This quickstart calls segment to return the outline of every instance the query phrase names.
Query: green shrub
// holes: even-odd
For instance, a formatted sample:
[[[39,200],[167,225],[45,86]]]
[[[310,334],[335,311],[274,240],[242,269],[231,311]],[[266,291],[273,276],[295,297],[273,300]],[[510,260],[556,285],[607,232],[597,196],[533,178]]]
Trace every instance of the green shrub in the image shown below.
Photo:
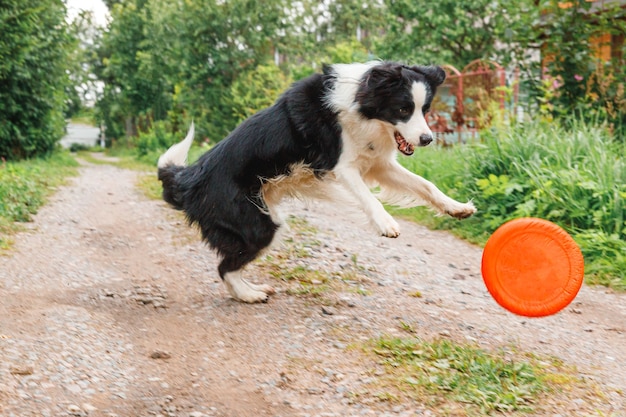
[[[280,68],[273,64],[260,65],[253,69],[240,75],[231,86],[232,106],[233,115],[238,123],[259,111],[272,105],[283,91],[291,84],[292,80],[281,71]]]
[[[6,0],[0,9],[0,90],[0,156],[10,160],[15,160],[50,154],[64,133],[65,123],[63,111],[66,95],[64,88],[69,83],[66,71],[66,61],[73,42],[65,18],[65,8],[62,2],[50,0]]]
[[[169,132],[164,122],[155,122],[151,130],[144,133],[140,133],[136,141],[137,150],[140,157],[144,156],[155,151],[163,151],[167,149],[176,142],[183,139]]]
[[[505,131],[485,132],[483,142],[472,147],[469,163],[470,173],[475,182],[466,185],[477,200],[492,201],[495,196],[507,204],[507,210],[500,216],[487,216],[499,222],[523,216],[539,216],[563,225],[573,231],[598,229],[610,233],[624,234],[625,208],[623,202],[626,191],[626,163],[623,157],[625,148],[622,144],[616,143],[602,126],[592,126],[579,123],[566,130],[554,124],[548,126],[539,124],[526,125]],[[493,176],[497,176],[508,184],[493,194]]]

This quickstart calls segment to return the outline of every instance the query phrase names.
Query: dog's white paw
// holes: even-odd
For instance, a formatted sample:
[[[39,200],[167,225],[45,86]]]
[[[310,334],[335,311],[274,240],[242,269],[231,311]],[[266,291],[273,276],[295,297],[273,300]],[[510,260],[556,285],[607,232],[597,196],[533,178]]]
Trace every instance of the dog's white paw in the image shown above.
[[[231,293],[231,294],[236,300],[251,304],[254,303],[263,303],[268,302],[269,294],[263,291],[258,291],[250,289],[250,290],[235,294]]]
[[[471,201],[465,204],[461,203],[455,202],[456,204],[452,207],[448,208],[445,212],[449,215],[458,219],[463,219],[469,217],[475,213],[476,209],[473,203]]]
[[[267,302],[269,295],[275,293],[274,288],[268,285],[259,285],[250,283],[242,278],[240,272],[234,272],[225,274],[224,281],[230,294],[234,299],[247,303],[254,303]]]
[[[245,280],[243,280],[250,288],[256,291],[260,291],[265,293],[269,295],[275,294],[276,290],[271,286],[266,284],[257,284],[251,283]]]
[[[396,221],[389,214],[385,213],[386,215],[375,220],[376,224],[382,236],[393,238],[397,238],[400,234],[400,227]]]

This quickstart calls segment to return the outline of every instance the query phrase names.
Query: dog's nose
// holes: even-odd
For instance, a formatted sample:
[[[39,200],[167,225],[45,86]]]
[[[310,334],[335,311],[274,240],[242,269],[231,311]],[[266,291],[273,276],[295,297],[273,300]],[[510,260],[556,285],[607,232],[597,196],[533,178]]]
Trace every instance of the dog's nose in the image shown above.
[[[421,146],[426,146],[430,144],[433,140],[433,139],[432,135],[428,134],[422,134],[419,139],[420,143],[418,144]]]

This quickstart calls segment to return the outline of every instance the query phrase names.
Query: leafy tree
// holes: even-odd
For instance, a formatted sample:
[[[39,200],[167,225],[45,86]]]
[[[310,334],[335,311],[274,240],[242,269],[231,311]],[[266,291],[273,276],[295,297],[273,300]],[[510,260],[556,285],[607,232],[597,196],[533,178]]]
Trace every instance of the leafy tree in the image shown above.
[[[54,149],[56,143],[64,132],[65,123],[63,113],[65,98],[65,87],[68,83],[66,71],[66,61],[69,49],[73,46],[73,40],[65,20],[66,9],[62,0],[4,0],[0,6],[0,91],[0,156],[9,159],[18,159],[47,154]]]
[[[199,130],[212,139],[219,140],[235,127],[237,120],[231,108],[231,86],[240,74],[268,61],[272,54],[272,41],[282,27],[286,3],[282,0],[270,0],[262,2],[255,0],[232,0],[225,2],[218,0],[200,0],[186,3],[182,9],[182,19],[185,23],[181,36],[180,80],[181,90],[180,99],[185,101],[186,106],[198,122]]]
[[[149,29],[149,10],[146,0],[129,0],[114,5],[111,11],[112,21],[102,39],[99,49],[101,64],[97,69],[98,75],[106,83],[100,105],[101,114],[107,126],[108,135],[120,137],[124,133],[128,136],[136,136],[138,130],[149,127],[152,120],[165,117],[168,104],[163,104],[164,81],[160,73],[149,68],[146,74],[146,63],[150,57],[145,47],[146,33]]]
[[[320,16],[317,30],[320,35],[319,37],[324,46],[330,46],[342,42],[357,40],[364,43],[364,47],[370,47],[371,35],[377,35],[377,31],[384,27],[385,21],[384,5],[380,1],[374,0],[333,0],[335,1],[325,2],[326,8],[322,9],[326,12],[326,16]]]
[[[104,94],[98,105],[102,117],[107,121],[107,134],[119,136],[124,133],[132,136],[139,130],[149,127],[153,120],[173,119],[172,128],[178,128],[183,119],[195,118],[198,131],[213,138],[221,138],[235,125],[236,119],[229,105],[231,84],[240,74],[266,61],[271,55],[272,41],[281,26],[286,4],[284,0],[274,0],[261,3],[253,0],[199,0],[191,2],[173,2],[165,0],[126,0],[113,5],[111,23],[103,38],[100,50],[101,64],[97,74],[105,83]]]
[[[389,17],[389,24],[385,35],[375,43],[375,52],[383,58],[422,63],[452,64],[460,69],[473,60],[494,58],[498,53],[498,44],[512,40],[513,32],[518,26],[518,8],[527,2],[510,2],[487,0],[468,0],[464,1],[452,0],[429,1],[425,0],[385,0]]]

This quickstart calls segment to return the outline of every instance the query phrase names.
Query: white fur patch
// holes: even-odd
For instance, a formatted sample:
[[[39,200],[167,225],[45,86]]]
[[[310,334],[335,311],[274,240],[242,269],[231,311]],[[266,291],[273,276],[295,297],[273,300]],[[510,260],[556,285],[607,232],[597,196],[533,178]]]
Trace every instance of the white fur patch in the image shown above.
[[[366,63],[340,64],[336,64],[332,66],[334,72],[336,76],[336,81],[333,90],[327,99],[330,107],[336,112],[349,111],[355,104],[354,100],[362,78],[366,72],[374,66],[380,64],[380,62],[373,61]]]
[[[432,132],[427,123],[422,111],[422,109],[427,100],[428,94],[427,86],[423,83],[419,82],[414,82],[412,86],[412,93],[415,109],[411,118],[405,123],[400,123],[396,124],[396,129],[400,132],[407,142],[413,145],[419,145],[421,135],[427,135],[432,136]]]

